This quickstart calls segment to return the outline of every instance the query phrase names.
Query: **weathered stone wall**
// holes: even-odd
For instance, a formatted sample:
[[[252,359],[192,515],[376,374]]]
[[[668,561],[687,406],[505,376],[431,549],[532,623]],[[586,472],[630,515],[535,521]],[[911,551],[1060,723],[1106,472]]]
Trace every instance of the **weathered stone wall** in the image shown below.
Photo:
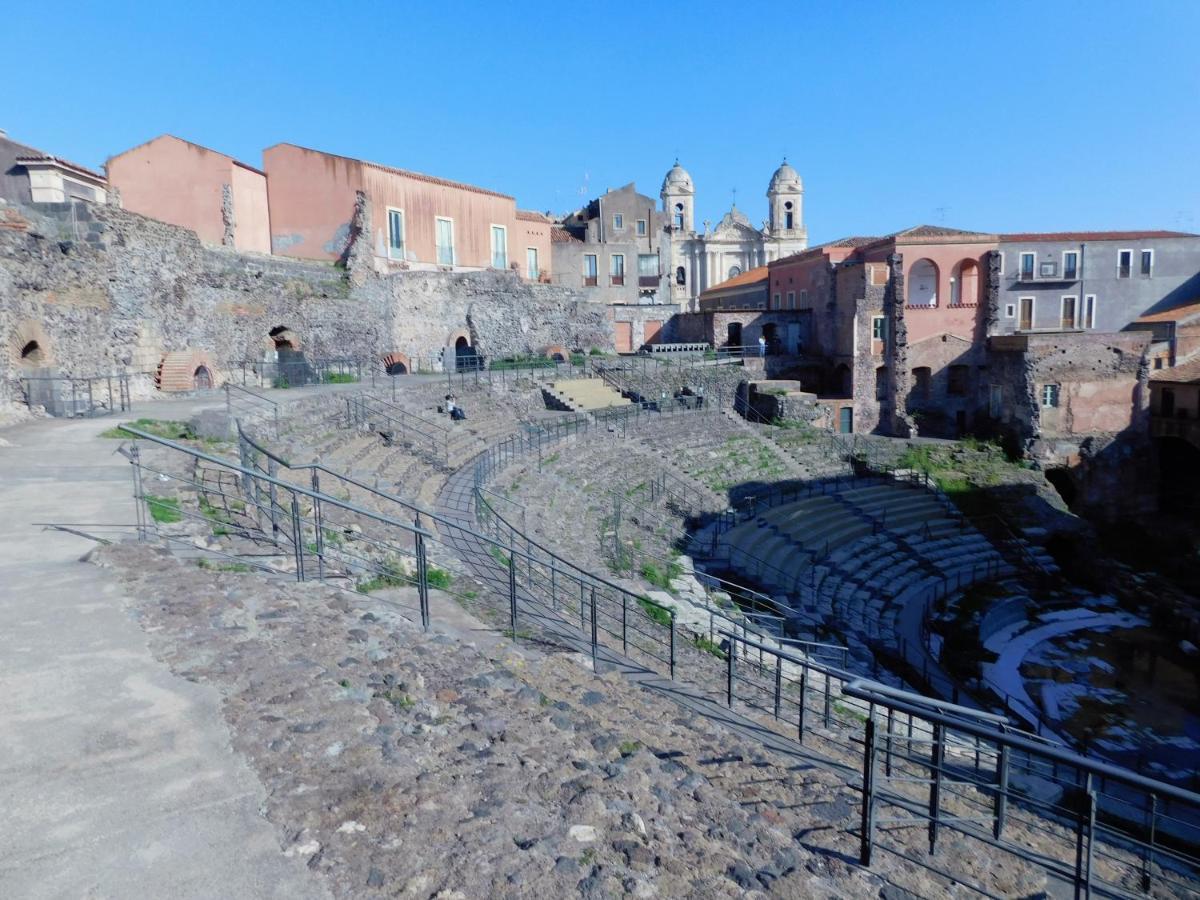
[[[202,244],[193,232],[110,207],[76,203],[7,210],[0,233],[0,390],[10,399],[18,398],[16,379],[24,369],[19,350],[35,335],[48,362],[67,375],[93,375],[124,370],[152,372],[166,351],[207,350],[221,367],[272,352],[271,329],[286,328],[310,357],[378,358],[393,352],[436,364],[445,347],[464,335],[481,354],[496,356],[560,345],[572,348],[612,348],[612,326],[606,307],[581,301],[581,294],[566,288],[525,283],[512,272],[447,273],[403,272],[385,276],[346,270],[331,264],[244,253]]]

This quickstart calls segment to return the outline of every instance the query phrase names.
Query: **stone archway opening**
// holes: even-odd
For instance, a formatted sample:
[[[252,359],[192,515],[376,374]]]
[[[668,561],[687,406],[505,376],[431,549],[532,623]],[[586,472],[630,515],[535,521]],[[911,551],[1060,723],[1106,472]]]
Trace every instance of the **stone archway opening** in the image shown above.
[[[473,370],[480,367],[480,359],[475,349],[471,344],[468,337],[460,335],[455,339],[454,348],[456,370],[463,371]]]
[[[195,370],[193,374],[193,388],[196,390],[211,390],[214,386],[214,379],[211,371],[206,365],[200,365]]]
[[[269,331],[269,337],[273,343],[276,350],[288,350],[295,351],[299,350],[299,343],[292,331],[287,326],[279,325]]]
[[[40,367],[45,361],[46,355],[40,344],[37,340],[30,340],[21,347],[19,354],[19,360],[22,365],[28,367]]]
[[[412,370],[411,363],[409,357],[402,353],[391,353],[384,356],[382,360],[386,374],[390,376],[405,375],[409,374]]]
[[[1046,479],[1056,490],[1068,508],[1073,508],[1077,498],[1077,488],[1070,472],[1066,467],[1046,468],[1045,475]]]

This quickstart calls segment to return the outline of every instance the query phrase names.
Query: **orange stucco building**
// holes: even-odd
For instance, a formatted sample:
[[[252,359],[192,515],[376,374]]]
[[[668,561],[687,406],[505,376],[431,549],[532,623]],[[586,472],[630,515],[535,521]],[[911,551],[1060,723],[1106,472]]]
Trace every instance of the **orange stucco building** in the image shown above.
[[[263,172],[229,156],[168,134],[164,134],[109,159],[105,166],[110,188],[119,191],[121,206],[136,213],[191,229],[205,242],[230,246],[242,251],[271,253],[270,222],[266,177]]]
[[[480,187],[283,143],[268,148],[263,154],[270,201],[273,251],[278,254],[313,259],[339,260],[347,249],[358,192],[364,194],[370,213],[370,244],[378,271],[398,269],[443,269],[461,271],[489,269],[515,270],[529,280],[548,280],[550,268],[550,222],[542,215],[517,210],[513,197]]]

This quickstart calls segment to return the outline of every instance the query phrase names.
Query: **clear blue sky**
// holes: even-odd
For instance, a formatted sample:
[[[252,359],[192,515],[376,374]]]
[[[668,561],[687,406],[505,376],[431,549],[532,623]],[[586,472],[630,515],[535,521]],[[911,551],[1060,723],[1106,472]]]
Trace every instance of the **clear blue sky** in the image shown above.
[[[479,184],[515,195],[521,207],[563,212],[594,193],[632,181],[653,197],[677,152],[698,186],[697,220],[720,218],[736,186],[739,205],[757,222],[766,215],[765,185],[784,152],[806,180],[806,222],[813,242],[850,234],[883,233],[921,222],[1000,231],[1161,227],[1200,231],[1200,2],[958,2],[493,4],[308,2],[247,4],[58,2],[50,17],[35,3],[13,3],[3,16],[9,80],[0,102],[0,126],[16,139],[89,165],[166,131],[259,164],[261,149],[282,140]]]

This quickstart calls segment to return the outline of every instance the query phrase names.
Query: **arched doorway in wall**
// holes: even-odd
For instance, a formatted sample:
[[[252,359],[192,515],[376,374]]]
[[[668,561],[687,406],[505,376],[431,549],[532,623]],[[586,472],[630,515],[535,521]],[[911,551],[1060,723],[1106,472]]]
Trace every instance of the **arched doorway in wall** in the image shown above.
[[[43,363],[45,359],[45,354],[38,340],[31,340],[24,343],[19,350],[19,361],[21,366],[32,368],[40,367]]]
[[[952,273],[951,282],[951,305],[976,305],[979,301],[980,279],[980,272],[978,264],[972,259],[965,259],[957,263]]]
[[[742,346],[742,324],[739,322],[730,322],[727,326],[726,346],[733,347],[738,347]]]
[[[909,270],[907,278],[907,305],[915,307],[936,307],[938,303],[938,284],[939,272],[937,266],[930,259],[922,258],[914,263]]]
[[[272,328],[269,332],[269,336],[276,350],[289,350],[296,351],[300,349],[299,342],[289,327],[283,325]]]
[[[472,343],[470,333],[463,328],[450,334],[447,344],[448,367],[455,371],[470,371],[483,368],[483,360]]]
[[[391,353],[384,356],[382,359],[386,374],[391,376],[411,374],[411,364],[407,355],[402,353]]]
[[[193,389],[198,390],[208,390],[214,388],[214,381],[212,373],[208,367],[204,365],[200,365],[195,370],[193,374]]]

